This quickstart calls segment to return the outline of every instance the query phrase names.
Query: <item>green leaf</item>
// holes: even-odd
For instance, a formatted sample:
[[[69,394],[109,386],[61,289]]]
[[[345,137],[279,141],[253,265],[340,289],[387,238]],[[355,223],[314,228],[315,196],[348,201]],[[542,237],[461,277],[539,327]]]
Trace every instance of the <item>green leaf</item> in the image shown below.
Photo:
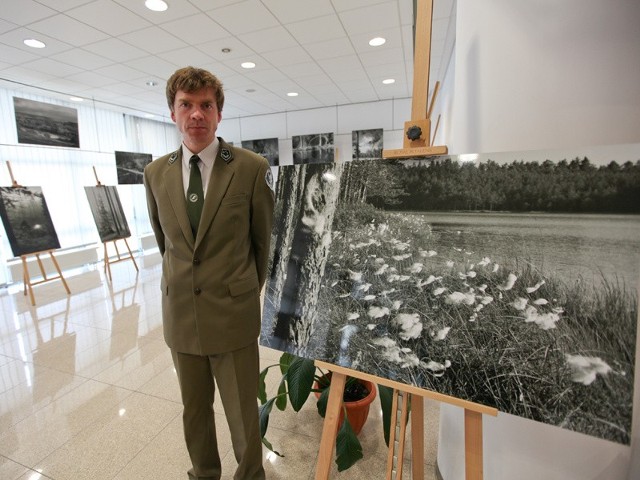
[[[269,367],[266,368],[260,372],[259,381],[258,399],[259,399],[261,404],[265,404],[267,400],[266,387],[265,379],[268,372]]]
[[[349,468],[362,458],[363,458],[362,447],[345,414],[345,419],[340,430],[339,431],[336,440],[336,462],[339,472],[343,471]]]
[[[317,408],[319,415],[323,418],[325,417],[328,400],[330,389],[331,388],[325,388],[322,392],[318,400],[317,404]]]
[[[273,449],[272,445],[267,439],[263,437],[262,439],[262,443],[271,451],[278,456],[284,458],[284,455]]]
[[[291,364],[297,357],[287,352],[285,352],[281,355],[280,360],[280,369],[282,374],[285,375],[287,372]]]
[[[287,388],[286,381],[286,374],[282,379],[278,389],[278,395],[276,398],[276,406],[280,411],[284,411],[287,405],[287,401],[286,388]]]
[[[383,426],[384,436],[385,442],[388,447],[389,444],[390,432],[391,416],[391,412],[393,400],[393,388],[381,385],[378,385],[378,390],[381,406],[383,417]]]
[[[296,357],[290,365],[287,372],[287,377],[289,398],[293,409],[297,412],[301,409],[310,394],[314,380],[315,366],[313,360]]]
[[[270,412],[271,412],[273,405],[275,401],[275,398],[272,398],[264,404],[259,406],[259,417],[260,429],[261,437],[265,437],[268,426]]]

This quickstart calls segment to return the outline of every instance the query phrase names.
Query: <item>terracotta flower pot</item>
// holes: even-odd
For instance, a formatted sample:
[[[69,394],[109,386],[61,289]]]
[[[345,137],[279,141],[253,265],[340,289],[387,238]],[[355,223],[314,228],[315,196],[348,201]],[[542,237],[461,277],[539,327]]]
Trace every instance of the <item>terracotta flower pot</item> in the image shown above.
[[[339,430],[341,428],[344,417],[344,410],[346,409],[348,419],[350,424],[356,435],[358,435],[362,429],[368,417],[370,405],[377,396],[377,390],[375,384],[368,381],[359,379],[358,381],[366,387],[369,392],[365,398],[355,401],[345,401],[344,404],[345,409],[341,409],[340,414],[338,428]],[[318,389],[320,388],[317,381],[314,384],[314,389]],[[314,391],[315,397],[320,398],[320,393]],[[328,376],[330,380],[330,374]]]

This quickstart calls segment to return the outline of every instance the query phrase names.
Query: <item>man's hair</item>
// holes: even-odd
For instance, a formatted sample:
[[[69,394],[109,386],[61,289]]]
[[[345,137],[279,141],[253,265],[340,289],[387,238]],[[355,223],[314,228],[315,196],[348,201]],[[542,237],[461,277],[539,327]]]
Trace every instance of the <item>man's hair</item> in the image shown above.
[[[216,99],[217,111],[222,112],[224,101],[224,95],[222,83],[216,76],[206,70],[189,66],[180,69],[174,72],[167,82],[166,89],[166,96],[169,108],[173,111],[176,93],[180,90],[191,94],[204,88],[212,88]]]

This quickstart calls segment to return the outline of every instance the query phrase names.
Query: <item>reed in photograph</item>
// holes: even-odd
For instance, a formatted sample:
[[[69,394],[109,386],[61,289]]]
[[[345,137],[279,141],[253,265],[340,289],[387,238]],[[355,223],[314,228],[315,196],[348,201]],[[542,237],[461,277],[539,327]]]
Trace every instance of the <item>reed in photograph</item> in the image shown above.
[[[280,168],[270,279],[266,289],[261,344],[494,407],[505,412],[625,444],[630,443],[637,318],[638,262],[640,258],[640,149],[631,150],[627,158],[596,163],[583,156],[552,161],[539,154],[539,160],[495,162],[489,159],[466,163],[450,157],[420,160],[351,162],[345,165],[304,165]]]

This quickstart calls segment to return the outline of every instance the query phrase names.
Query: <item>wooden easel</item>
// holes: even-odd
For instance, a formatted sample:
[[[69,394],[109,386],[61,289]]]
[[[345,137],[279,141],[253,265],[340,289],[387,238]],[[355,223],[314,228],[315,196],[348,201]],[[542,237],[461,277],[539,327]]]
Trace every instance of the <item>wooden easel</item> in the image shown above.
[[[140,272],[127,240],[126,236],[122,238],[103,242],[104,250],[103,259],[104,257],[104,271],[110,281],[112,281],[111,264],[123,261],[130,260],[132,261],[137,272]],[[117,258],[116,260],[111,260],[108,253],[108,249],[107,244],[113,243]],[[123,240],[127,249],[128,255],[121,255],[117,243],[118,240]],[[93,168],[93,172],[97,182],[96,187],[103,187],[99,179],[94,165]]]
[[[428,104],[428,97],[433,7],[433,0],[417,0],[416,26],[415,34],[414,70],[411,120],[404,123],[405,134],[402,149],[383,150],[383,158],[389,159],[398,158],[408,158],[420,156],[441,155],[448,154],[447,146],[433,146],[440,120],[439,116],[432,136],[431,132],[431,116],[440,83],[436,81],[430,104]]]
[[[409,399],[411,399],[412,469],[412,480],[422,480],[424,476],[424,397],[465,408],[465,480],[483,480],[482,414],[497,416],[497,410],[493,408],[383,378],[316,360],[316,366],[332,373],[332,380],[323,428],[316,470],[315,480],[328,480],[329,476],[342,404],[343,394],[347,376],[365,380],[394,389],[386,480],[401,480],[402,474],[405,438]]]
[[[23,268],[24,295],[26,296],[28,290],[32,306],[35,306],[35,298],[32,286],[55,280],[60,279],[68,295],[71,293],[62,273],[59,265],[53,254],[53,250],[46,250],[43,251],[26,254],[20,256]],[[29,273],[27,259],[30,256],[35,256],[43,279],[32,283]],[[58,274],[52,277],[48,277],[41,259],[40,255],[47,253],[49,255]],[[11,168],[10,161],[6,162],[12,183],[11,188],[22,188],[22,186],[16,181]]]

